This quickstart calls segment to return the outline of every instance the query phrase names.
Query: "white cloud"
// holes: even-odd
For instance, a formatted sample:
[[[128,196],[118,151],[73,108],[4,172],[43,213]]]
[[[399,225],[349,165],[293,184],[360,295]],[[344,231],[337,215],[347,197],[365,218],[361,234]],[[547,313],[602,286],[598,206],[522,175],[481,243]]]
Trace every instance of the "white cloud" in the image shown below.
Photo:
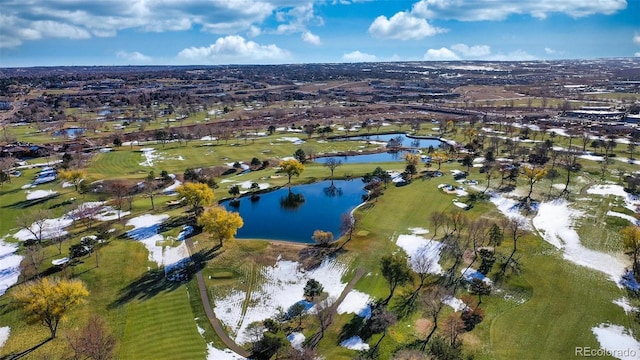
[[[491,50],[490,46],[486,45],[477,45],[469,46],[465,44],[459,43],[461,44],[455,44],[450,47],[464,57],[478,59],[487,56],[491,54]]]
[[[319,45],[321,44],[321,40],[319,36],[314,34],[309,31],[305,31],[307,32],[303,32],[301,36],[302,40],[308,43],[315,45]]]
[[[505,54],[499,53],[487,57],[487,60],[502,61],[528,61],[537,60],[537,58],[523,50],[519,49]]]
[[[634,43],[640,45],[640,33],[636,33],[638,32],[634,33],[633,40]]]
[[[218,38],[215,43],[205,47],[194,47],[186,48],[179,52],[178,57],[183,62],[194,64],[197,63],[216,64],[231,63],[240,63],[251,64],[261,62],[282,62],[290,57],[289,52],[280,48],[273,44],[267,45],[261,45],[253,41],[247,41],[243,37],[236,35],[229,36]]]
[[[558,51],[551,49],[553,48],[545,47],[544,50],[546,54],[556,54],[557,52]]]
[[[251,26],[247,32],[247,36],[252,37],[256,37],[260,35],[262,31],[261,30],[259,27],[255,26]]]
[[[376,56],[371,54],[361,52],[356,50],[356,51],[351,52],[349,53],[345,53],[342,58],[343,61],[350,62],[374,62],[378,60]]]
[[[430,49],[423,55],[423,60],[430,61],[442,61],[459,60],[460,58],[452,51],[445,47],[438,49]]]
[[[85,29],[75,26],[58,22],[46,20],[47,21],[36,21],[31,24],[32,25],[31,29],[39,33],[41,38],[44,37],[78,39],[86,39],[91,37],[90,33]]]
[[[323,21],[322,17],[316,16],[314,12],[314,7],[312,2],[294,7],[286,11],[281,11],[276,13],[276,20],[282,24],[278,25],[275,32],[278,34],[303,33],[308,31],[307,27],[309,24],[318,26],[323,25]]]
[[[94,36],[101,37],[116,36],[119,31],[133,29],[148,32],[183,31],[199,26],[205,31],[216,33],[233,33],[246,32],[255,33],[254,26],[262,24],[267,18],[271,17],[277,8],[298,8],[299,2],[294,0],[214,0],[210,1],[196,0],[162,0],[155,1],[133,0],[86,1],[70,0],[51,0],[47,1],[3,1],[0,19],[0,46],[4,47],[19,46],[22,42],[50,38],[85,39]]]
[[[640,57],[640,52],[637,52],[633,55],[636,57]]]
[[[149,62],[153,59],[152,58],[141,53],[137,51],[129,52],[123,50],[117,52],[116,55],[119,58],[138,63],[144,63]]]
[[[369,33],[373,36],[379,38],[403,40],[415,40],[434,35],[445,31],[446,30],[431,26],[425,19],[416,17],[408,12],[401,11],[389,18],[382,16],[377,17],[369,27]]]
[[[413,5],[412,11],[415,15],[430,19],[452,19],[464,21],[480,21],[503,20],[511,15],[524,14],[543,19],[550,14],[557,13],[565,14],[575,18],[598,14],[609,15],[626,8],[628,0],[600,0],[596,1],[574,0],[520,0],[516,1],[510,0],[474,0],[470,1],[450,0],[421,0]]]

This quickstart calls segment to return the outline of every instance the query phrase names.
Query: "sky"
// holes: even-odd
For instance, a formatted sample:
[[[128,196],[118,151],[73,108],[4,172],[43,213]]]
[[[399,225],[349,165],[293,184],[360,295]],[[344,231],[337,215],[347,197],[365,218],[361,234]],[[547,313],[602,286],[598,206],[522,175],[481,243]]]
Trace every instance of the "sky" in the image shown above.
[[[640,0],[315,0],[0,0],[0,67],[83,65],[187,65],[321,63],[396,61],[495,60],[538,60],[640,57]]]

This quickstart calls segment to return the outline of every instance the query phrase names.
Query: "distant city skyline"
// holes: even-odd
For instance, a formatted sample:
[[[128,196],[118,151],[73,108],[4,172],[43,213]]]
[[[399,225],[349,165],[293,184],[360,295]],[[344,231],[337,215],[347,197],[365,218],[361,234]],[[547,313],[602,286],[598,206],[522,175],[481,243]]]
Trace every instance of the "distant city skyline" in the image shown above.
[[[0,67],[83,65],[186,65],[366,62],[375,61],[506,60],[538,60],[640,57],[640,0],[603,0],[595,1],[573,0],[380,0],[119,0],[97,1],[65,0],[0,0]]]

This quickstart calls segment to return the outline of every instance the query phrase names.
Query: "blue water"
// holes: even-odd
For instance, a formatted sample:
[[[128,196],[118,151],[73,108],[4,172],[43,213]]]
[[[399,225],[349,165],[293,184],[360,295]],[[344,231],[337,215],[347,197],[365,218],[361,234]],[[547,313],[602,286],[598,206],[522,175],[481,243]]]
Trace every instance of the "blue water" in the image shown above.
[[[394,162],[405,161],[404,156],[405,152],[384,152],[380,153],[370,154],[365,154],[349,156],[337,156],[321,157],[316,159],[315,161],[321,163],[325,163],[329,159],[334,159],[339,160],[343,163],[366,163],[389,162]]]
[[[361,140],[368,141],[387,142],[390,140],[399,137],[401,138],[401,147],[423,148],[427,148],[430,146],[437,148],[441,146],[442,142],[437,139],[428,139],[412,138],[408,137],[403,133],[391,133],[393,134],[371,135],[366,135],[340,138],[341,141],[350,140],[363,141]]]
[[[238,230],[237,238],[253,238],[282,240],[305,243],[312,243],[312,235],[315,230],[332,231],[334,238],[338,238],[342,214],[349,212],[356,206],[362,202],[362,195],[366,194],[363,189],[364,183],[359,179],[349,180],[334,180],[334,191],[330,191],[330,181],[324,181],[312,184],[291,187],[291,196],[288,188],[282,188],[278,190],[261,194],[259,201],[252,201],[249,196],[241,198],[237,207],[231,205],[229,200],[220,204],[230,211],[238,211],[243,219],[245,225]],[[305,199],[300,201],[299,194]]]
[[[85,132],[87,130],[84,128],[65,128],[67,129],[58,130],[53,133],[54,136],[57,136],[66,135],[70,137],[75,137]]]

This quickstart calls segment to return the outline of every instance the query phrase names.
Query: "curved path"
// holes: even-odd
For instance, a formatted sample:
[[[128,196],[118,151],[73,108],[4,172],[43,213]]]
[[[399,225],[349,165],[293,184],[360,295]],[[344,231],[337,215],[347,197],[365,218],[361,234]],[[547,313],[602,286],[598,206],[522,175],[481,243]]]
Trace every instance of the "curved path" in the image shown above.
[[[248,358],[251,354],[246,350],[235,343],[233,339],[230,338],[219,320],[216,316],[209,300],[207,291],[202,273],[202,268],[199,268],[196,274],[197,281],[201,299],[206,315],[216,334],[229,349],[241,356]],[[353,289],[355,285],[362,277],[367,272],[362,268],[358,268],[354,276],[346,286],[331,307],[332,314],[336,312],[338,307],[344,300],[349,292]],[[191,238],[185,239],[190,256],[194,253],[194,246]]]
[[[216,317],[208,297],[208,294],[202,273],[202,268],[199,268],[196,274],[197,281],[201,299],[207,317],[215,332],[225,345],[225,346],[239,355],[247,358],[251,355],[248,351],[244,349],[237,344],[230,338],[217,317]],[[192,240],[189,238],[185,240],[189,251],[191,257],[195,249]]]

